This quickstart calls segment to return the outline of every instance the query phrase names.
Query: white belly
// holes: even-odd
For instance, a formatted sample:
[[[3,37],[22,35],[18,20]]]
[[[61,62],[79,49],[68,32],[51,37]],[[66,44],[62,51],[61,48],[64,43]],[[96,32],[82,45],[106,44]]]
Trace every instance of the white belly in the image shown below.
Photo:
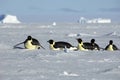
[[[113,51],[113,47],[114,46],[110,45],[107,50],[109,51]]]
[[[37,45],[32,45],[31,43],[31,39],[29,42],[28,40],[25,44],[25,48],[28,49],[32,49],[30,50],[34,49],[38,49],[39,46]]]
[[[61,48],[54,48],[52,44],[50,46],[51,51],[52,50],[61,50]]]

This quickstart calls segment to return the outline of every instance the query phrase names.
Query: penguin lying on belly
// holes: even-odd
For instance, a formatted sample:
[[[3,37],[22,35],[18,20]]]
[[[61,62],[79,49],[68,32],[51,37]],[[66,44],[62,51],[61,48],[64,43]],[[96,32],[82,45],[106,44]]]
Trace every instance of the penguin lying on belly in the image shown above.
[[[91,42],[83,42],[81,38],[79,38],[77,39],[78,43],[78,50],[84,50],[82,51],[93,50],[100,50],[99,46],[95,43],[95,39],[91,39]]]
[[[37,39],[33,38],[30,36],[29,35],[25,41],[14,46],[14,48],[17,48],[18,45],[23,44],[25,45],[23,46],[27,49],[32,49],[30,50],[36,49],[40,49],[40,47],[44,49],[46,48],[42,47]]]
[[[89,42],[85,42],[83,43],[85,48],[89,50],[100,50],[100,49],[99,45],[95,43],[95,39],[91,39],[91,40],[90,44]]]
[[[119,50],[116,45],[113,44],[113,40],[110,40],[109,43],[105,48],[105,50],[112,51]]]
[[[50,46],[50,49],[53,50],[64,50],[66,48],[70,50],[74,50],[78,49],[70,44],[70,43],[62,41],[55,42],[55,41],[51,39],[52,40],[46,41],[49,42]]]

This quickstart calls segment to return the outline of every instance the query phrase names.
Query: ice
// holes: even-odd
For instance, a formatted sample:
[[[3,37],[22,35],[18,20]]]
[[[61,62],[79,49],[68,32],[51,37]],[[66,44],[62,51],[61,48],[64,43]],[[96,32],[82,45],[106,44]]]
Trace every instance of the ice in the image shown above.
[[[0,23],[21,23],[17,18],[16,16],[12,15],[0,15]]]
[[[74,47],[78,45],[76,38],[82,38],[84,42],[89,42],[92,38],[96,39],[96,43],[101,47],[104,48],[108,44],[109,40],[113,40],[115,45],[119,48],[120,48],[120,24],[91,24],[83,25],[72,23],[63,23],[65,24],[57,23],[56,27],[51,24],[45,23],[47,24],[0,24],[0,80],[119,80],[120,78],[120,50],[116,51],[106,51],[102,50],[98,51],[70,51],[66,49],[62,51],[53,51],[49,49],[49,43],[46,42],[50,39],[54,39],[56,41],[63,41],[71,43]],[[34,38],[38,39],[40,43],[44,48],[45,46],[45,50],[41,48],[40,50],[30,50],[24,49],[24,45],[19,45],[20,48],[14,49],[13,50],[13,46],[19,43],[24,41],[27,37],[29,35],[30,35]]]
[[[69,73],[66,71],[65,71],[61,74],[59,75],[62,76],[80,76],[74,73]]]

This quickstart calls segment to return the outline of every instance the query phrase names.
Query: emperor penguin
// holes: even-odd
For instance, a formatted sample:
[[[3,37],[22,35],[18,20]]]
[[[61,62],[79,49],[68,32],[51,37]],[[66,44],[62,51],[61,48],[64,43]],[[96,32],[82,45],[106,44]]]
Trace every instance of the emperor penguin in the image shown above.
[[[46,42],[49,42],[50,46],[50,49],[53,50],[64,50],[66,48],[70,50],[74,50],[78,49],[70,44],[70,43],[62,41],[55,42],[55,41],[51,39],[48,41]]]
[[[109,43],[105,48],[105,50],[112,51],[119,50],[116,45],[113,44],[113,40],[110,40]]]
[[[95,39],[91,39],[91,42],[84,42],[83,44],[85,49],[92,50],[100,50],[100,48],[98,44],[96,42],[95,44]]]
[[[81,38],[79,38],[77,39],[78,43],[77,50],[86,51],[88,51],[84,46],[83,42]]]
[[[91,43],[93,47],[93,50],[100,50],[100,48],[98,44],[96,42],[95,44],[95,39],[91,39]]]
[[[21,44],[24,44],[24,47],[27,49],[33,50],[34,49],[40,49],[41,46],[44,50],[46,48],[42,47],[37,39],[33,38],[30,36],[29,35],[25,41],[14,46],[14,48]]]

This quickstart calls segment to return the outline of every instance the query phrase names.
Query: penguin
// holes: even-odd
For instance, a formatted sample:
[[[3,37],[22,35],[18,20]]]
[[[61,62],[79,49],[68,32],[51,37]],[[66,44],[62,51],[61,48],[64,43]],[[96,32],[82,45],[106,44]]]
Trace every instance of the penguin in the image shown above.
[[[23,46],[27,49],[32,49],[30,50],[36,49],[40,49],[41,46],[44,50],[46,48],[42,47],[37,39],[33,38],[30,36],[29,35],[25,41],[14,46],[14,48],[17,48],[18,45],[23,44],[25,45]]]
[[[85,47],[81,38],[78,38],[77,41],[78,41],[78,45],[77,50],[87,51],[87,49]]]
[[[62,41],[55,42],[54,40],[50,39],[51,40],[47,41],[50,45],[50,49],[53,50],[63,50],[67,48],[67,49],[71,50],[75,50],[78,49],[70,44],[70,43]]]
[[[116,45],[113,44],[113,40],[110,40],[109,43],[105,48],[105,50],[112,51],[119,50]]]
[[[84,42],[83,44],[85,49],[92,50],[100,50],[100,49],[99,45],[95,43],[95,39],[91,39],[91,40],[90,44],[89,42]]]
[[[93,50],[100,50],[100,48],[98,44],[96,42],[95,44],[95,39],[91,39],[91,43],[93,47]]]

